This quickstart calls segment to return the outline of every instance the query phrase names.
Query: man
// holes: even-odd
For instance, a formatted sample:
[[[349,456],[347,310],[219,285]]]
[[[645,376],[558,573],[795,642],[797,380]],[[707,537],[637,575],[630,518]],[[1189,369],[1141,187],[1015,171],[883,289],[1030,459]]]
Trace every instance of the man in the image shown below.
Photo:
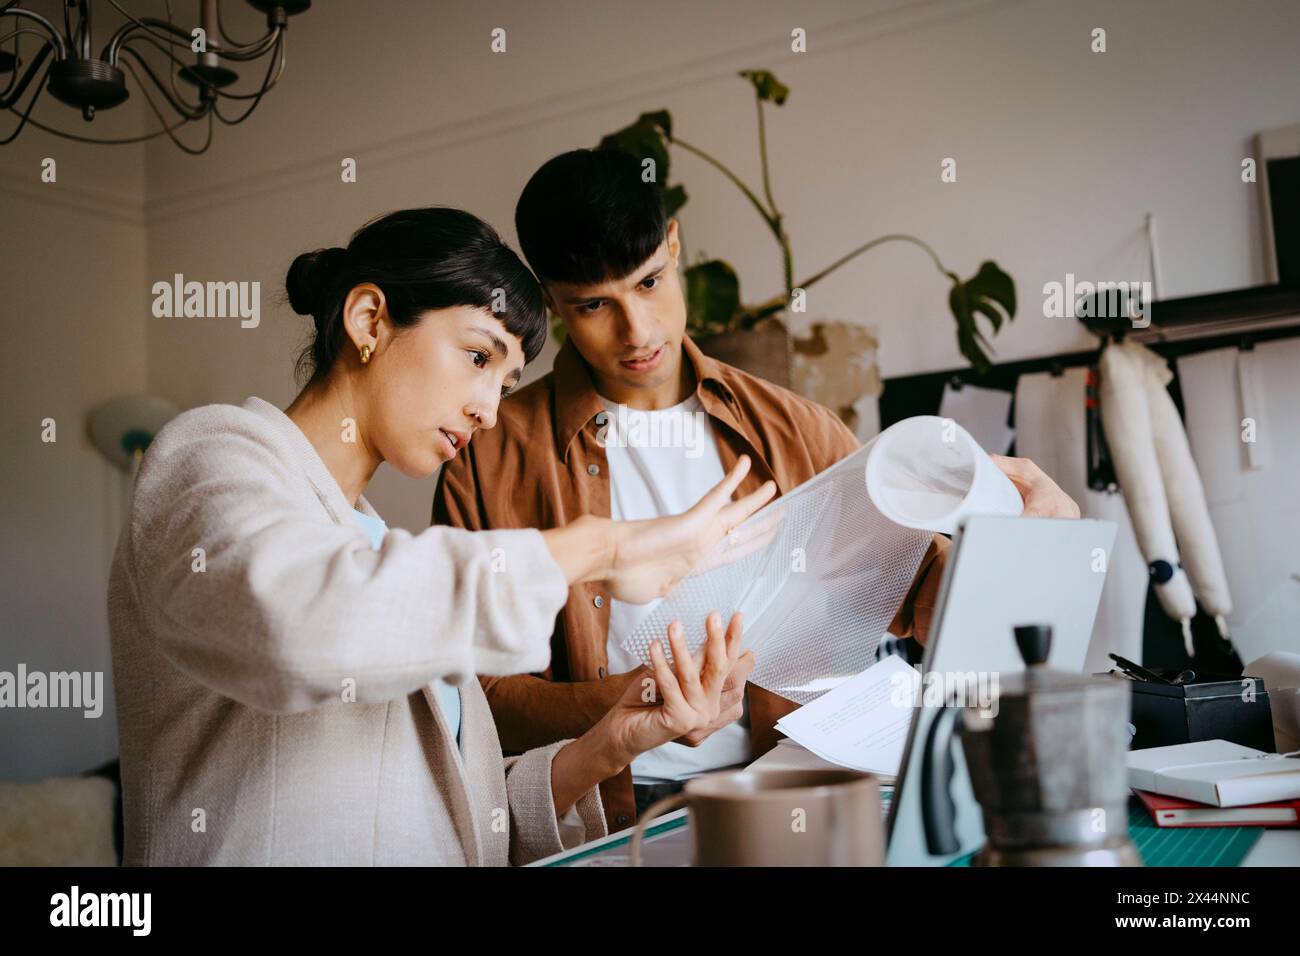
[[[737,493],[746,493],[772,478],[783,495],[859,447],[854,435],[826,408],[707,356],[685,335],[686,306],[678,272],[681,249],[676,221],[666,219],[658,186],[642,182],[640,161],[621,152],[578,150],[553,158],[534,174],[517,203],[516,224],[522,250],[543,286],[547,307],[563,321],[567,336],[550,373],[500,404],[496,426],[482,433],[443,468],[434,500],[433,521],[470,528],[555,527],[586,513],[629,520],[683,512],[720,479],[742,453],[751,456],[752,469]],[[573,587],[553,637],[551,666],[542,674],[482,679],[504,748],[512,753],[580,734],[603,715],[641,670],[619,643],[652,606],[622,605],[594,586]],[[691,776],[756,759],[780,738],[773,724],[797,705],[747,682],[754,658],[747,653],[732,670],[718,721],[703,731],[649,752],[600,787],[610,831],[627,827],[650,802],[677,789]],[[936,535],[891,626],[890,633],[926,639],[949,541]],[[1027,513],[1079,515],[1071,500],[1030,463],[1018,459],[996,459],[1025,495]],[[647,441],[645,437],[679,435],[677,442]]]

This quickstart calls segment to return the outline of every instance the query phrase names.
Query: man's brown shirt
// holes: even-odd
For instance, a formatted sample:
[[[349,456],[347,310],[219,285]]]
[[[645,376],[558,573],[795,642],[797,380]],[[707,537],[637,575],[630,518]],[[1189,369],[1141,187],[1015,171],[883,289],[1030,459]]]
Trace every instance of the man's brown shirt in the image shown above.
[[[562,526],[584,515],[611,516],[609,471],[596,416],[605,411],[584,360],[567,340],[557,355],[553,371],[501,402],[496,427],[476,433],[468,446],[442,468],[433,504],[433,522],[475,530]],[[751,467],[736,495],[744,495],[772,478],[783,495],[858,448],[857,439],[831,411],[792,392],[704,355],[689,337],[682,338],[683,359],[694,370],[695,393],[711,421],[723,470],[730,471],[740,454],[750,455]],[[608,681],[607,640],[610,600],[600,583],[574,585],[553,633],[551,666],[541,674],[481,678],[505,750],[511,754],[583,734],[606,713],[623,685]],[[889,630],[896,635],[926,640],[949,542],[937,535],[923,558],[912,585]],[[783,697],[748,683],[746,697],[754,757],[765,753],[780,737],[773,724],[797,706]],[[630,768],[600,785],[610,832],[636,821]]]

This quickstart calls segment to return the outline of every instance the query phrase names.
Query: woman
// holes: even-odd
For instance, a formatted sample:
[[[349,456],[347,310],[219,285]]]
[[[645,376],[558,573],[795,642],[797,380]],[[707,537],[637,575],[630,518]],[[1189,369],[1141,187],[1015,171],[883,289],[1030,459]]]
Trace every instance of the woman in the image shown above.
[[[618,600],[644,602],[665,592],[736,525],[773,495],[771,484],[737,502],[729,501],[749,465],[745,460],[689,512],[674,518],[621,524],[587,516],[553,531],[388,530],[361,493],[382,461],[409,477],[427,477],[495,419],[498,402],[542,347],[546,325],[542,297],[531,275],[491,228],[465,212],[431,207],[394,213],[362,227],[347,246],[298,256],[285,283],[294,310],[314,317],[316,335],[300,361],[312,375],[286,412],[260,399],[191,409],[161,430],[141,465],[130,519],[114,557],[109,598],[121,745],[127,864],[498,864],[526,862],[606,832],[596,785],[643,752],[714,721],[721,687],[739,651],[740,621],[709,616],[706,646],[694,657],[686,651],[678,624],[669,630],[673,667],[657,644],[648,675],[584,735],[503,761],[492,717],[475,675],[544,670],[553,622],[571,584],[599,579]]]

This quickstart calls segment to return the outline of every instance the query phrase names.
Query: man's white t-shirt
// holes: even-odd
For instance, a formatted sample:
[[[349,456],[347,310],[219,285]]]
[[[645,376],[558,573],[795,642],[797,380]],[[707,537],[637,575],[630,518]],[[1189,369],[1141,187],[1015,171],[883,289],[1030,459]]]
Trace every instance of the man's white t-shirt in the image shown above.
[[[615,520],[639,520],[679,514],[689,509],[725,476],[710,419],[695,395],[671,408],[653,411],[636,410],[601,399],[608,413],[605,436],[611,494],[611,517]],[[749,762],[752,754],[746,716],[712,734],[697,748],[670,742],[639,756],[631,765],[634,783],[648,783],[683,780],[707,772]],[[610,674],[627,672],[641,665],[639,659],[622,648],[621,641],[659,602],[635,605],[611,599],[607,645],[608,667]],[[667,634],[659,636],[667,649]]]

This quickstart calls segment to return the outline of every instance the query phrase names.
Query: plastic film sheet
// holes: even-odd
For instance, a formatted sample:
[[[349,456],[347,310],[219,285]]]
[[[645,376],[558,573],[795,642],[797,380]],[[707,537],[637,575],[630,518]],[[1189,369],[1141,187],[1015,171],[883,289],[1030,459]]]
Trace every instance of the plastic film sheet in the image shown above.
[[[648,662],[651,641],[661,640],[667,653],[667,625],[680,620],[689,650],[696,651],[705,639],[704,619],[714,609],[727,620],[735,610],[744,614],[743,646],[756,654],[750,681],[800,704],[813,700],[844,678],[860,673],[875,662],[880,640],[901,605],[934,532],[951,533],[970,514],[1020,515],[1023,503],[1017,490],[968,434],[952,420],[923,415],[899,422],[841,461],[760,510],[730,534],[695,572],[681,581],[667,597],[646,607],[646,614],[624,640],[625,649]]]

